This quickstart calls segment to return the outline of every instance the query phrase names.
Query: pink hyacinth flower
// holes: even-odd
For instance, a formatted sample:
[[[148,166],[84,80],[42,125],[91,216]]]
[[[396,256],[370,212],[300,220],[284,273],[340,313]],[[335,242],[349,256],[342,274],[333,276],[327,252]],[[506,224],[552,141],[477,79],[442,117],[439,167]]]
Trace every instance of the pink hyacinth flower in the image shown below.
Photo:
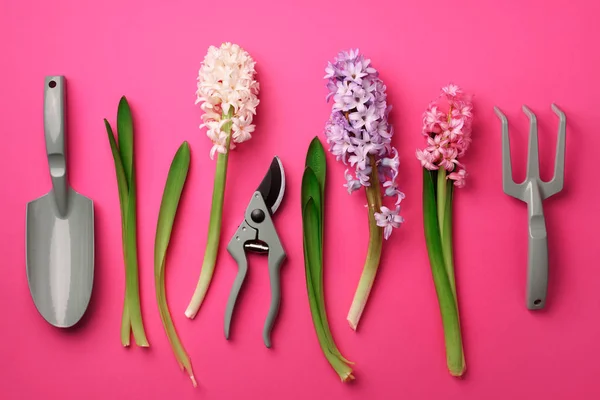
[[[447,178],[451,180],[454,180],[454,185],[459,188],[463,188],[465,186],[467,173],[465,169],[460,169],[459,171],[450,173]]]

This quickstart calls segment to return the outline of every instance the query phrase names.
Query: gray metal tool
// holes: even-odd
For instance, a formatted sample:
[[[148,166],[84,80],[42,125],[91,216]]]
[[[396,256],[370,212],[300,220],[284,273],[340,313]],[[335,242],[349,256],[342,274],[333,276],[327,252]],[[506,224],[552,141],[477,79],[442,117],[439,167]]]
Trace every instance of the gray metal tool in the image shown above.
[[[225,338],[229,339],[230,326],[232,316],[238,295],[247,273],[247,264],[246,251],[254,252],[262,254],[268,254],[268,263],[271,291],[271,301],[270,306],[263,330],[263,339],[267,348],[271,348],[271,331],[279,310],[281,292],[280,287],[280,267],[286,256],[285,252],[272,222],[272,216],[277,210],[282,201],[285,190],[285,175],[280,159],[275,157],[270,166],[269,170],[258,188],[253,194],[250,202],[246,210],[244,219],[229,243],[227,249],[238,265],[238,271],[228,301],[225,314],[224,326]]]
[[[44,96],[44,124],[46,148],[52,184],[52,190],[47,194],[27,204],[26,219],[26,270],[30,291],[37,309],[47,322],[58,327],[70,327],[77,323],[86,311],[92,292],[94,269],[94,213],[92,200],[77,193],[68,185],[65,143],[65,99],[66,87],[64,77],[60,76],[45,77]]]
[[[536,117],[527,106],[523,106],[524,113],[529,117],[530,123],[527,175],[526,179],[520,184],[515,183],[512,177],[508,123],[506,116],[495,106],[495,112],[502,122],[503,189],[505,193],[528,204],[529,228],[527,287],[526,305],[529,310],[536,310],[544,308],[546,301],[548,281],[548,254],[546,225],[541,201],[563,190],[566,129],[566,116],[554,103],[551,108],[559,118],[559,123],[554,176],[549,182],[543,182],[540,178],[539,169],[537,123]]]

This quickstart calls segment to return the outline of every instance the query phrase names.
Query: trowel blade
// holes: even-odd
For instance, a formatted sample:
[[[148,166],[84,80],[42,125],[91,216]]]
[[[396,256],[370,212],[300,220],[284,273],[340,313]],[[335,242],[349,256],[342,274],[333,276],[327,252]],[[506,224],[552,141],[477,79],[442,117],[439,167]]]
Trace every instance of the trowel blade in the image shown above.
[[[94,271],[94,213],[92,200],[70,189],[68,202],[69,210],[65,218],[60,218],[52,192],[27,204],[26,231],[26,258],[28,283],[35,305],[42,316],[51,324],[58,327],[69,327],[75,325],[84,314],[88,306],[92,291]]]

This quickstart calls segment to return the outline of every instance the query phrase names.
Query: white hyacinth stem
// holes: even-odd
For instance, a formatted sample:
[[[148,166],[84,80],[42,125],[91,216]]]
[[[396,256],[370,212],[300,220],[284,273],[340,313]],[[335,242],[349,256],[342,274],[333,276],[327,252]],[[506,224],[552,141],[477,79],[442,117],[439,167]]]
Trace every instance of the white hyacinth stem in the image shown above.
[[[208,233],[207,243],[202,267],[196,289],[190,302],[185,312],[186,317],[193,319],[196,315],[205,297],[212,279],[216,263],[220,240],[223,205],[226,183],[228,160],[231,135],[231,121],[223,124],[222,131],[227,133],[226,148],[226,152],[218,154],[214,185],[212,202]],[[223,119],[230,120],[232,116],[233,107],[229,107],[229,113],[223,115]]]

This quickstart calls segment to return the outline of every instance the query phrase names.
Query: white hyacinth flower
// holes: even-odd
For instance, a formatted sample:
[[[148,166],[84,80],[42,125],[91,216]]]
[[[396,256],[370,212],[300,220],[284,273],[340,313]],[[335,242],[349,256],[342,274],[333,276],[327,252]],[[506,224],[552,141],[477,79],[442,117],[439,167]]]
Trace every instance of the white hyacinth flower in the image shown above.
[[[235,147],[235,143],[241,143],[250,139],[254,128],[252,121],[258,105],[259,84],[255,79],[255,62],[249,54],[238,45],[227,42],[218,47],[210,46],[199,71],[196,95],[196,104],[201,103],[201,108],[204,112],[202,118],[203,122],[200,127],[207,127],[207,135],[213,143],[213,147],[210,152],[211,160],[216,152],[224,154]]]

